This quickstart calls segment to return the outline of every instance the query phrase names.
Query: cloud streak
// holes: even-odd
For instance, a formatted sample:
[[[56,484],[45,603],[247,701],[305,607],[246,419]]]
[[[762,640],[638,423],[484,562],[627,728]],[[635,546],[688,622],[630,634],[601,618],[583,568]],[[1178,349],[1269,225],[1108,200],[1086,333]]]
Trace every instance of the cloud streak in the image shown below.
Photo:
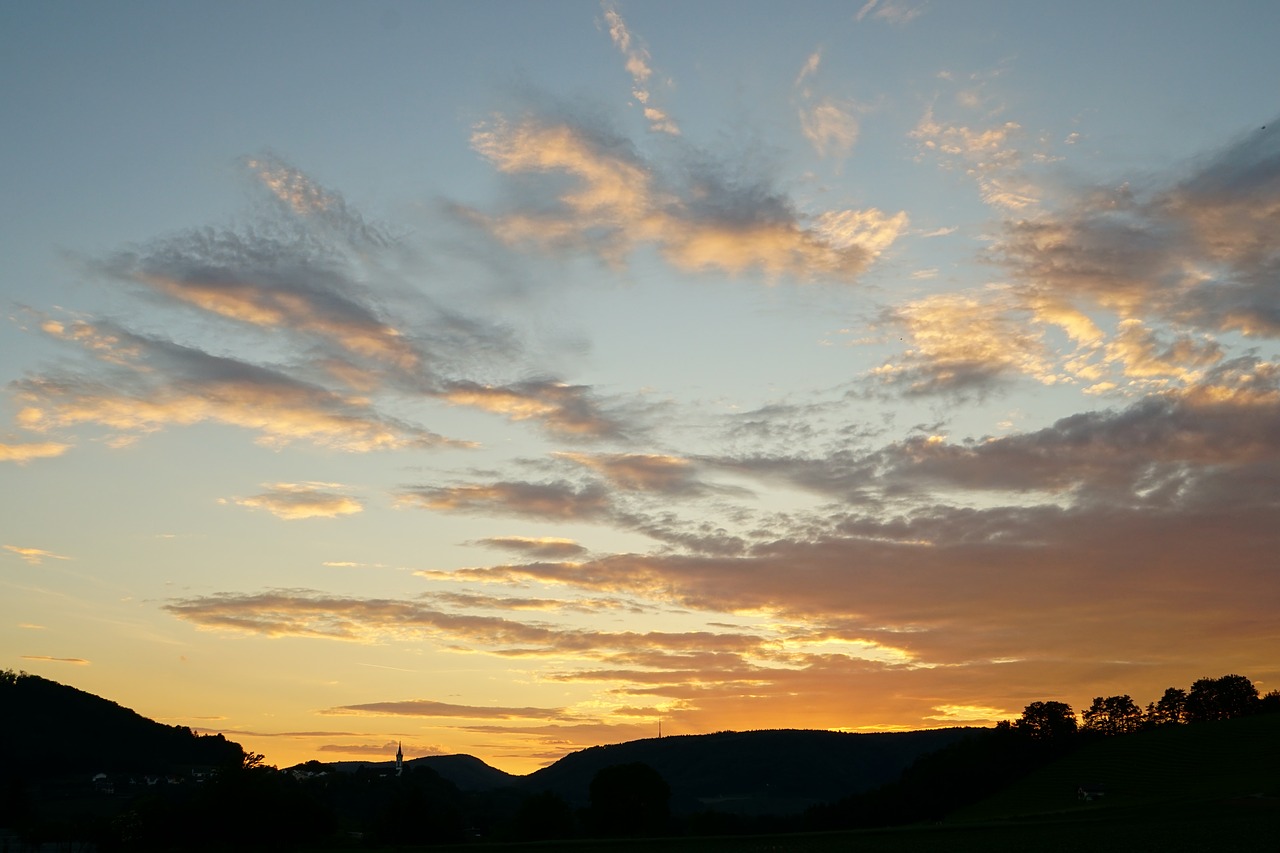
[[[47,550],[6,544],[2,548],[17,555],[26,562],[33,565],[40,565],[45,559],[64,560],[70,560],[71,558]]]

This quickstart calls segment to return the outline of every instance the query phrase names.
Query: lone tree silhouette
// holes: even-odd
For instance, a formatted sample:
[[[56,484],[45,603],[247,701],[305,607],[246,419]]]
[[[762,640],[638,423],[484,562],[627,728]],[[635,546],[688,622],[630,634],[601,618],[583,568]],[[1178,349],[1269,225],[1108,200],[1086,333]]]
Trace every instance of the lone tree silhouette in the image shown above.
[[[1041,740],[1060,739],[1074,735],[1078,729],[1078,723],[1074,712],[1069,704],[1057,701],[1037,701],[1026,706],[1020,719],[1015,725],[1018,730],[1026,733],[1033,738]]]

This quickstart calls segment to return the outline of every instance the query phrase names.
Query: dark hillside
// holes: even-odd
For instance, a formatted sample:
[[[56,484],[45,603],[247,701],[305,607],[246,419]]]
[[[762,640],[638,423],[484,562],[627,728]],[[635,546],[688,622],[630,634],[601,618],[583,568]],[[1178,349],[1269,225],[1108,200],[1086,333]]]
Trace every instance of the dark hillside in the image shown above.
[[[188,728],[157,723],[106,699],[37,676],[0,671],[0,775],[36,779],[100,772],[165,772],[181,766],[215,766],[240,763],[244,754],[240,746],[219,736],[196,736]]]
[[[814,804],[873,788],[895,779],[920,756],[943,748],[963,738],[967,729],[953,728],[913,732],[856,734],[822,731],[790,730],[723,733],[650,739],[590,748],[564,757],[554,764],[520,779],[517,785],[525,791],[551,791],[576,806],[586,805],[590,781],[600,769],[612,765],[640,762],[655,768],[671,786],[673,813],[689,813],[707,809],[752,814],[795,814]]]

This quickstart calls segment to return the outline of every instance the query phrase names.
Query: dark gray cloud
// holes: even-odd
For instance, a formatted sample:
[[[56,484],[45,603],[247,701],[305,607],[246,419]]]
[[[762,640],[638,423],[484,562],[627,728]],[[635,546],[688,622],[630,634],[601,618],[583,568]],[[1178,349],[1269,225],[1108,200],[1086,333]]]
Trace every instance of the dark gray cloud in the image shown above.
[[[553,708],[480,706],[454,704],[422,699],[389,701],[339,706],[320,711],[323,715],[358,715],[436,717],[472,719],[528,719],[561,720],[567,719],[564,709]]]
[[[608,491],[598,484],[579,486],[563,481],[537,483],[516,481],[450,486],[420,486],[402,489],[398,499],[436,511],[510,515],[560,521],[603,520],[611,513],[611,506]]]

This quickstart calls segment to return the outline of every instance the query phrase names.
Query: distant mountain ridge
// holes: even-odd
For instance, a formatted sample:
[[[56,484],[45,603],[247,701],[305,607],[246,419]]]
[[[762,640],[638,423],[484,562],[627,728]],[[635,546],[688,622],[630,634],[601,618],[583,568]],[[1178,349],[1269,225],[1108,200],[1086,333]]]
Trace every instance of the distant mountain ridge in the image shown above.
[[[845,733],[820,730],[769,730],[674,736],[592,747],[568,754],[551,765],[524,776],[509,775],[470,755],[427,756],[405,761],[406,767],[428,767],[463,791],[488,791],[508,787],[524,793],[552,792],[577,808],[588,804],[590,780],[604,767],[640,762],[653,767],[671,786],[673,812],[688,813],[709,809],[748,814],[795,814],[814,804],[865,791],[895,779],[920,756],[946,747],[962,739],[974,729],[949,728],[895,733]],[[337,770],[364,766],[391,768],[392,762],[341,762],[325,765]]]

